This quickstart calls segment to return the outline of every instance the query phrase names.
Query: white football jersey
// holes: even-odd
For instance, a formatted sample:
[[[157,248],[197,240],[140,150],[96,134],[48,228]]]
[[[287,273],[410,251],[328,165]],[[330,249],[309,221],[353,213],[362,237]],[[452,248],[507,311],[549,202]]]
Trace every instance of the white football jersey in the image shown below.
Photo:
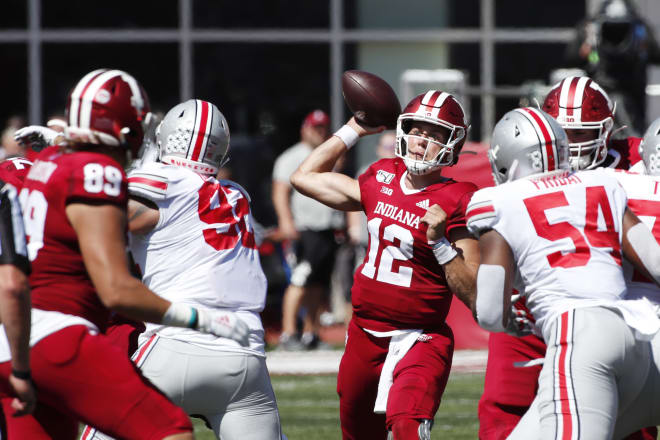
[[[521,179],[494,187],[481,189],[473,196],[466,213],[468,227],[472,233],[493,229],[503,236],[512,250],[530,310],[535,317],[537,326],[545,333],[544,325],[557,315],[573,308],[603,304],[614,304],[624,296],[626,289],[621,263],[621,241],[622,221],[627,201],[626,194],[612,175],[600,169],[570,174],[566,172],[537,178]]]
[[[608,170],[619,182],[626,192],[628,199],[628,206],[652,232],[656,240],[660,243],[660,176],[656,176],[627,172],[619,170]],[[656,284],[634,269],[630,263],[624,260],[624,274],[628,289],[627,298],[640,298],[645,297],[654,303],[660,305],[660,289]]]
[[[129,173],[129,192],[132,197],[144,198],[156,204],[159,210],[159,221],[153,230],[146,235],[130,234],[130,250],[147,286],[165,299],[204,308],[219,308],[238,312],[254,332],[250,347],[263,353],[263,328],[258,313],[264,309],[267,284],[254,238],[249,196],[241,186],[232,182],[201,175],[183,167],[153,162],[145,164]],[[162,336],[177,338],[204,345],[240,346],[236,342],[186,329],[149,325],[147,333],[157,331]]]

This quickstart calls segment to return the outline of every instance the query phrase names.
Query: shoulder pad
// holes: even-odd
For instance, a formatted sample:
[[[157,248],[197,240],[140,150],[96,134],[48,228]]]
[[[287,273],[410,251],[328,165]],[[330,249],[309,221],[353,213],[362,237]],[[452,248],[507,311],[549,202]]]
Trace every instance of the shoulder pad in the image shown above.
[[[131,171],[128,176],[128,187],[129,195],[133,195],[156,201],[165,199],[167,191],[169,180],[165,173],[159,172],[158,169],[151,167],[143,167]]]
[[[496,222],[497,217],[493,200],[491,188],[485,188],[476,192],[472,197],[468,205],[466,212],[467,226],[469,231],[473,234],[478,236],[480,232],[487,229],[491,229]]]

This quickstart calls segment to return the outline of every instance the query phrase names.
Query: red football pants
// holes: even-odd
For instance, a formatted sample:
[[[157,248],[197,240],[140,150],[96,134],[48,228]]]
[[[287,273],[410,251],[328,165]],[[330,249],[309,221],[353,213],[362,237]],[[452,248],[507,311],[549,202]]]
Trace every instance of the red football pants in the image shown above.
[[[343,439],[352,440],[386,439],[388,430],[399,420],[410,419],[433,419],[437,410],[449,376],[453,351],[453,335],[450,328],[446,326],[437,332],[425,333],[422,341],[418,340],[396,366],[393,373],[393,384],[389,392],[386,414],[377,414],[373,412],[381,370],[389,348],[390,337],[379,338],[371,335],[351,321],[348,330],[347,345],[339,367],[337,389],[340,399],[340,416]]]
[[[91,425],[116,438],[128,438],[156,440],[176,433],[192,432],[192,426],[187,415],[171,402],[142,376],[123,351],[114,346],[106,336],[90,334],[85,326],[76,325],[62,329],[39,341],[31,350],[31,361],[32,377],[38,392],[38,409],[33,415],[17,418],[11,416],[12,411],[8,405],[11,399],[3,399],[9,439],[77,439],[78,421]],[[0,390],[5,396],[10,394],[7,381],[11,370],[10,362],[5,362],[0,365]]]

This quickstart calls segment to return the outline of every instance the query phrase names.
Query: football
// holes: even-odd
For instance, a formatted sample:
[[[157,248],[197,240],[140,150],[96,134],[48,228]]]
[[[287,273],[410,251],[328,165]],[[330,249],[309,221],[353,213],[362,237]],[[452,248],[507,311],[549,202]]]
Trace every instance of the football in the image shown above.
[[[397,119],[401,111],[400,103],[396,94],[389,84],[377,75],[365,71],[355,70],[348,70],[342,74],[342,92],[346,103],[358,122],[371,127],[385,126],[390,129],[395,129]]]

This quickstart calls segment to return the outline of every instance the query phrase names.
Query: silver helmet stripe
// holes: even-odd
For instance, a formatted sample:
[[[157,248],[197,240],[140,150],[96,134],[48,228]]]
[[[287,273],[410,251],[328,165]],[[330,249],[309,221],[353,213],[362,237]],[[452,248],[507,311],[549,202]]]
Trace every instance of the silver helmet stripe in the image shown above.
[[[80,100],[81,104],[79,120],[79,127],[85,129],[90,129],[92,104],[97,93],[106,82],[113,78],[122,74],[122,72],[118,70],[111,70],[103,73],[95,78],[86,89],[83,93]]]
[[[536,108],[526,107],[528,108],[518,109],[532,124],[540,141],[541,150],[546,168],[544,171],[552,171],[557,169],[558,156],[555,141],[555,135],[550,125],[543,115]]]
[[[85,75],[78,83],[75,87],[71,95],[71,102],[69,112],[69,125],[76,127],[78,126],[79,109],[80,101],[81,96],[89,84],[92,79],[102,73],[107,71],[107,69],[97,69]]]

